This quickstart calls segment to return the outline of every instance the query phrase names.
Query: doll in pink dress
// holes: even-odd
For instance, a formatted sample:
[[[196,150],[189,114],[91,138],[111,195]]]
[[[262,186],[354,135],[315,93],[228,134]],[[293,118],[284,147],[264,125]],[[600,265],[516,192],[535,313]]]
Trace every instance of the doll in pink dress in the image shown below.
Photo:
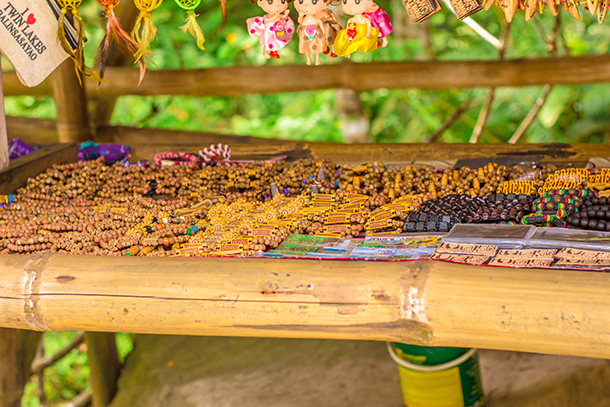
[[[294,23],[289,16],[288,4],[293,0],[251,0],[252,4],[254,2],[268,14],[263,15],[265,16],[248,18],[246,22],[248,31],[251,37],[258,36],[260,45],[263,47],[263,54],[268,60],[270,57],[279,58],[278,50],[286,46],[290,41],[294,34]]]
[[[393,29],[390,18],[386,12],[380,8],[377,4],[370,0],[368,0],[370,5],[366,11],[362,15],[370,19],[372,27],[377,29],[378,33],[378,38],[382,40],[382,47],[386,47],[388,45],[388,41],[387,36],[391,33]],[[364,0],[365,3],[367,0]]]

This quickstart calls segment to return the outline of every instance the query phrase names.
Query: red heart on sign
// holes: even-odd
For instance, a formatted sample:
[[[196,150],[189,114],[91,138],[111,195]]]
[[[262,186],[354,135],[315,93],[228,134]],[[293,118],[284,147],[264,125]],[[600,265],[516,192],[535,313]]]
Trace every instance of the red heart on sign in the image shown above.
[[[33,25],[36,21],[36,19],[33,13],[30,13],[27,18],[26,23],[29,25]]]

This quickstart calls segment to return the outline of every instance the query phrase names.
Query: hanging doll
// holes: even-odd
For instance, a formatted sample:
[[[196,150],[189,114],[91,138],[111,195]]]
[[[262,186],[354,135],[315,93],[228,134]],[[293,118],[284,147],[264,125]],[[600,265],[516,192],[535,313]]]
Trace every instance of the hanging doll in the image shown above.
[[[334,48],[335,53],[339,56],[344,56],[349,58],[353,52],[368,52],[376,49],[380,46],[387,46],[387,37],[392,31],[392,27],[390,19],[386,12],[381,9],[371,0],[342,0],[342,9],[346,14],[354,16],[348,20],[347,28],[339,32],[335,41]]]
[[[293,0],[251,0],[252,4],[256,1],[256,3],[267,14],[261,17],[256,17],[250,18],[246,21],[249,34],[252,38],[256,35],[259,36],[259,42],[263,48],[263,54],[268,60],[270,57],[279,58],[278,50],[286,46],[292,38],[294,34],[294,23],[289,16],[288,3]]]
[[[299,26],[297,30],[297,34],[299,39],[299,53],[305,54],[307,61],[307,65],[312,65],[311,55],[315,54],[315,65],[320,65],[320,53],[331,54],[331,57],[337,57],[332,48],[337,33],[341,28],[333,12],[326,9],[331,0],[295,0],[295,8],[299,14],[298,20]]]

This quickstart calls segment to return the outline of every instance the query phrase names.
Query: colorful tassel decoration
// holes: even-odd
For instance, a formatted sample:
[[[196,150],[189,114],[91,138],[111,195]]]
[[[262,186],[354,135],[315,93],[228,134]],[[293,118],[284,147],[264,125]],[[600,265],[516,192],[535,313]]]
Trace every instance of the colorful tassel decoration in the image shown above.
[[[179,28],[185,33],[189,33],[196,38],[197,45],[201,50],[205,50],[203,45],[205,41],[204,35],[203,31],[197,22],[196,18],[197,16],[194,12],[201,2],[201,0],[175,0],[179,7],[187,11],[187,17],[186,24]]]
[[[134,56],[134,57],[137,62],[141,58],[148,58],[151,53],[150,45],[156,36],[157,30],[151,19],[151,12],[160,6],[163,0],[134,0],[134,3],[140,12],[131,34],[133,38],[139,47]]]
[[[221,11],[221,23],[215,32],[216,35],[220,30],[221,30],[225,23],[227,14],[227,4],[226,0],[219,0]]]
[[[121,49],[125,53],[135,55],[138,50],[138,45],[123,28],[120,23],[114,12],[114,8],[119,4],[120,0],[96,0],[106,11],[107,22],[106,25],[106,33],[98,49],[98,55],[100,66],[100,78],[103,78],[105,69],[105,54],[109,44],[109,37],[112,35],[114,41]],[[140,58],[136,61],[140,66],[140,71],[138,87],[143,80],[146,70],[145,58]]]
[[[85,65],[84,51],[85,33],[83,21],[77,10],[83,0],[57,0],[62,9],[58,19],[58,35],[59,41],[63,48],[74,61],[76,74],[82,87],[82,81],[81,74],[87,77],[91,77],[96,80],[101,81],[97,74],[90,68]],[[72,15],[74,28],[76,32],[75,44],[71,46],[66,36],[65,18],[69,11]]]

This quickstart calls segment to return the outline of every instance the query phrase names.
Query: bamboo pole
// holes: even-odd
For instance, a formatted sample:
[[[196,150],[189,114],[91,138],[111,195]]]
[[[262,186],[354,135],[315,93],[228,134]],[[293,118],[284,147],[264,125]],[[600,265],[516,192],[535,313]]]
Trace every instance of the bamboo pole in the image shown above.
[[[0,170],[3,170],[9,167],[9,151],[8,144],[7,125],[4,102],[4,96],[2,84],[2,73],[0,67]]]
[[[0,255],[1,276],[0,326],[49,331],[77,330],[192,335],[319,338],[395,341],[431,346],[458,346],[610,358],[610,274],[563,270],[516,269],[458,265],[434,261],[388,262],[197,258],[146,258],[73,256],[47,253],[23,256]]]
[[[266,94],[342,88],[363,91],[381,88],[396,89],[424,89],[433,90],[463,88],[509,87],[603,83],[610,82],[610,54],[569,57],[474,61],[438,61],[371,63],[354,63],[348,62],[312,67],[304,65],[293,65],[252,67],[244,66],[189,70],[150,70],[142,84],[138,87],[138,69],[108,67],[105,77],[108,82],[100,88],[98,97],[105,98],[126,95],[177,95],[201,97],[208,96],[240,96],[250,94]],[[9,96],[20,95],[48,96],[52,94],[47,82],[35,88],[28,88],[20,84],[15,74],[6,72],[4,76],[5,95]],[[87,80],[87,90],[94,90],[97,84]]]
[[[117,382],[120,371],[120,364],[117,351],[115,334],[103,332],[85,332],[85,339],[87,347],[88,364],[90,368],[90,380],[92,388],[92,407],[104,407],[109,405],[117,390]]]
[[[53,94],[55,101],[57,116],[56,122],[59,142],[65,143],[72,142],[83,142],[91,139],[91,133],[88,119],[85,89],[80,85],[74,69],[74,61],[68,59],[61,64],[51,75],[53,86]]]

